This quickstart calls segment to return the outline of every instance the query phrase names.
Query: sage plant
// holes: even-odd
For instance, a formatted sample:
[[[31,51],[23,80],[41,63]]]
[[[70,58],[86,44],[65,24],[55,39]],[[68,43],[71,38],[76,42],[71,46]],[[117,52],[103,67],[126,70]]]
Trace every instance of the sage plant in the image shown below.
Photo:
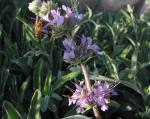
[[[102,111],[106,111],[108,109],[108,105],[111,95],[116,93],[113,90],[114,87],[110,85],[105,81],[94,81],[96,82],[92,85],[90,80],[88,74],[85,63],[86,63],[87,59],[89,59],[93,57],[95,55],[100,55],[101,53],[100,49],[96,44],[92,42],[92,38],[88,36],[82,35],[80,38],[79,42],[76,43],[71,37],[67,35],[67,37],[63,42],[63,44],[65,48],[64,55],[63,57],[65,62],[72,64],[80,64],[84,77],[84,82],[86,83],[81,83],[81,85],[75,84],[76,88],[72,96],[70,97],[69,98],[69,105],[74,104],[78,105],[77,106],[77,110],[76,108],[77,113],[83,113],[85,110],[86,109],[90,107],[93,108],[93,109],[96,119],[101,119],[101,117],[98,107],[97,109],[97,105],[100,106]]]
[[[85,63],[94,56],[97,56],[101,54],[100,48],[94,42],[93,44],[92,38],[88,36],[86,37],[84,34],[76,41],[69,35],[70,31],[77,25],[79,24],[84,17],[84,15],[82,14],[77,13],[74,9],[67,6],[63,5],[59,7],[54,3],[51,1],[43,2],[40,0],[33,0],[33,2],[29,3],[29,10],[35,14],[41,21],[44,21],[45,26],[42,28],[46,29],[50,29],[55,32],[51,32],[53,33],[57,33],[62,32],[66,34],[66,38],[63,42],[65,49],[63,58],[65,62],[69,63],[73,65],[80,65],[84,76],[84,81],[79,84],[81,85],[75,84],[76,88],[72,96],[69,97],[69,105],[74,104],[78,105],[77,106],[77,110],[76,108],[77,113],[82,113],[88,108],[92,108],[96,119],[101,119],[101,116],[98,108],[97,105],[100,106],[100,107],[102,111],[106,111],[108,109],[108,105],[110,98],[112,94],[116,94],[113,90],[114,86],[110,85],[105,81],[96,81],[92,84],[89,78]]]

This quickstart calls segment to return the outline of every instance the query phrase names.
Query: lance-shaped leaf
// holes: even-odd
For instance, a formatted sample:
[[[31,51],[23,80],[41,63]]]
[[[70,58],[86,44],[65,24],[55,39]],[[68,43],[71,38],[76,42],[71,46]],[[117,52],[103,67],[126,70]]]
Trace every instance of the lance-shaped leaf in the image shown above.
[[[41,101],[41,91],[37,89],[34,94],[31,101],[30,106],[29,113],[27,117],[27,119],[41,119],[40,113]]]
[[[54,88],[53,89],[54,91],[58,89],[59,88],[68,81],[76,77],[77,77],[80,72],[81,71],[74,71],[70,73],[64,76],[63,76],[58,80],[54,83]]]
[[[29,83],[30,77],[28,77],[22,85],[20,91],[20,101],[23,103],[24,96],[27,89],[29,85]]]
[[[112,59],[105,53],[103,53],[102,58],[105,65],[108,71],[112,78],[117,79],[115,80],[119,80],[119,78],[117,68]]]
[[[137,68],[138,59],[139,49],[137,48],[136,47],[132,55],[131,62],[131,71],[132,77],[135,81],[136,78]]]
[[[9,119],[23,119],[23,118],[14,106],[10,103],[6,101],[3,103],[4,108]]]
[[[41,111],[44,112],[46,111],[49,105],[49,101],[50,97],[48,96],[44,96],[46,97],[42,97],[41,100]]]
[[[37,64],[36,64],[33,76],[33,84],[34,90],[38,89],[41,90],[41,73],[43,62],[42,58],[41,60],[40,58]]]
[[[8,79],[9,74],[9,70],[2,70],[0,73],[0,96],[3,96],[6,83]]]
[[[44,94],[45,95],[49,95],[51,87],[52,75],[52,73],[50,71],[47,75],[44,86],[44,90],[43,88],[44,92],[43,90]]]

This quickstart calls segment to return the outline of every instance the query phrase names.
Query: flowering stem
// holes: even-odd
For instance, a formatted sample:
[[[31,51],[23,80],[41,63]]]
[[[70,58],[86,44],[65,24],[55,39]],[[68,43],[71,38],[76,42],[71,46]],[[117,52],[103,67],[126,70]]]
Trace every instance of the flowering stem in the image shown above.
[[[89,79],[88,72],[87,74],[86,66],[83,64],[81,64],[82,71],[84,75],[85,81],[85,82],[88,92],[92,93],[90,92],[92,92],[91,83]]]
[[[85,82],[88,92],[90,92],[91,94],[92,90],[91,84],[88,74],[88,72],[87,72],[85,64],[81,64],[82,71],[85,79]],[[93,111],[96,119],[102,119],[99,111],[96,105],[94,108],[93,106]]]

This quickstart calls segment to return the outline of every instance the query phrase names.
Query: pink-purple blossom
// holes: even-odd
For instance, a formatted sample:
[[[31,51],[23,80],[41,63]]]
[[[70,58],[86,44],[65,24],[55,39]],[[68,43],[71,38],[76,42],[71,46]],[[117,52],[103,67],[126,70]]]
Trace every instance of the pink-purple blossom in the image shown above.
[[[63,42],[63,44],[65,48],[64,55],[63,57],[66,62],[71,63],[80,63],[86,60],[92,56],[94,54],[99,55],[100,53],[100,49],[97,45],[92,42],[92,38],[90,37],[85,37],[83,34],[82,37],[80,39],[79,43],[75,43],[75,41],[70,37],[72,36],[67,36],[67,37]]]
[[[77,21],[81,21],[83,18],[83,14],[79,14],[74,12],[71,8],[64,5],[62,5],[62,9],[66,12],[65,17],[69,18],[69,16],[72,20],[73,19]]]
[[[48,22],[48,25],[56,25],[57,27],[61,26],[64,22],[64,17],[60,15],[60,9],[59,8],[55,9],[57,10],[53,9],[49,12],[48,12],[46,16],[43,17],[44,20]],[[52,18],[51,19],[49,18],[50,14]]]
[[[86,108],[90,103],[88,96],[90,95],[88,93],[85,86],[83,85],[79,85],[75,84],[76,88],[75,91],[71,97],[69,97],[69,105],[74,104],[78,105],[77,106],[76,112],[77,111],[79,113],[83,113],[84,112],[84,108]]]
[[[112,89],[117,85],[111,85],[109,84],[105,81],[95,81],[95,82],[92,86],[92,92],[89,93],[86,88],[86,87],[82,82],[82,85],[79,85],[75,84],[76,88],[72,96],[70,97],[69,98],[69,105],[74,104],[78,105],[77,106],[77,110],[76,108],[77,113],[83,113],[87,107],[91,106],[91,107],[95,105],[95,104],[99,105],[102,111],[106,111],[108,109],[108,105],[110,98],[112,95],[113,94],[118,94]]]

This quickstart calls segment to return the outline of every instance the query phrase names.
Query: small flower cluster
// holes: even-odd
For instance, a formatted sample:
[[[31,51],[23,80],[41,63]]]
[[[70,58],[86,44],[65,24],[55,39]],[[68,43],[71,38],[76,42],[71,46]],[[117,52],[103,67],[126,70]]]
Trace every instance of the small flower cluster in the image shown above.
[[[47,15],[43,17],[44,20],[48,22],[48,24],[53,26],[56,25],[58,27],[63,25],[63,24],[67,25],[66,24],[74,25],[75,22],[78,22],[82,20],[83,18],[83,14],[74,13],[71,9],[71,8],[64,5],[62,5],[62,8],[53,9],[49,11],[48,11]],[[61,15],[62,11],[62,9],[64,13],[65,11],[65,14],[63,15]]]
[[[112,89],[116,86],[114,85],[110,85],[105,81],[95,81],[95,82],[92,87],[92,92],[89,93],[86,88],[84,84],[83,83],[79,85],[75,84],[76,88],[76,89],[72,96],[70,97],[69,98],[69,105],[74,104],[78,105],[77,106],[77,110],[76,108],[77,113],[83,113],[85,109],[88,109],[86,108],[91,107],[97,104],[100,106],[102,111],[106,111],[108,109],[108,105],[111,95],[117,95],[117,93]]]
[[[41,2],[41,0],[33,0],[33,2],[29,3],[29,10],[46,22],[46,24],[44,28],[50,28],[54,31],[59,33],[60,32],[64,32],[73,28],[83,19],[83,14],[79,14],[75,12],[76,11],[69,7],[68,6],[62,5],[62,7],[56,7],[58,6],[51,1],[52,0],[45,2],[46,1]]]
[[[71,63],[80,63],[85,61],[90,58],[93,54],[99,55],[100,53],[100,49],[96,44],[92,43],[92,38],[90,37],[85,37],[83,34],[82,37],[81,36],[79,44],[75,43],[75,42],[70,36],[66,36],[68,37],[63,41],[63,44],[65,48],[64,57],[63,57],[66,62]]]

